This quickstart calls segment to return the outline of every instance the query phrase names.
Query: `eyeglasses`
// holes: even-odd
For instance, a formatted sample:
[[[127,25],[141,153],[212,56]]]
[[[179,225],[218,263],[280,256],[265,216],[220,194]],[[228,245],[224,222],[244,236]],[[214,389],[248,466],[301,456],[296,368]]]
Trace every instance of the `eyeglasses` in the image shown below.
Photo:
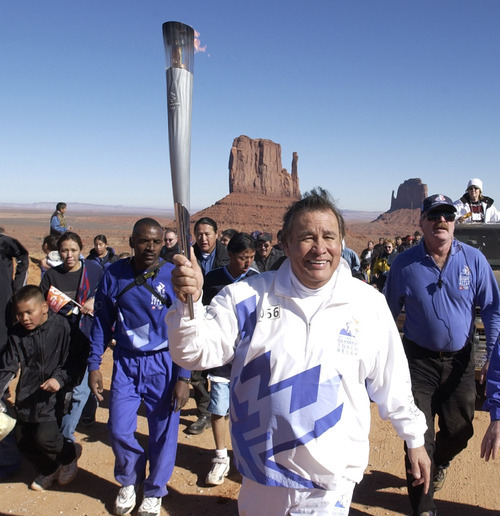
[[[444,218],[446,222],[453,222],[455,219],[455,214],[450,212],[432,212],[426,215],[427,220],[432,222],[439,221],[442,217]]]
[[[257,247],[262,247],[266,248],[266,249],[270,247],[270,244],[267,242],[263,242],[261,243],[257,243]]]
[[[470,190],[480,190],[480,188],[476,186],[471,186],[467,189]]]
[[[165,240],[164,238],[165,242],[172,242],[176,239],[172,238],[165,238]]]
[[[384,246],[385,249],[390,249],[388,250],[392,249],[392,246]]]

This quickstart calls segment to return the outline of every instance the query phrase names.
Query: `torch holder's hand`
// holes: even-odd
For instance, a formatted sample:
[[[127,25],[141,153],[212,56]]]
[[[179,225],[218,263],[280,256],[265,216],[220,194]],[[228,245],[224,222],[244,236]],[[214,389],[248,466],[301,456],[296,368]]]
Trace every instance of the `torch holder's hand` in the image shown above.
[[[178,254],[173,257],[173,262],[176,267],[172,272],[172,283],[177,296],[182,302],[187,303],[188,301],[188,297],[190,294],[195,302],[201,298],[203,286],[203,275],[200,267],[191,248],[191,260],[188,260],[186,256]]]

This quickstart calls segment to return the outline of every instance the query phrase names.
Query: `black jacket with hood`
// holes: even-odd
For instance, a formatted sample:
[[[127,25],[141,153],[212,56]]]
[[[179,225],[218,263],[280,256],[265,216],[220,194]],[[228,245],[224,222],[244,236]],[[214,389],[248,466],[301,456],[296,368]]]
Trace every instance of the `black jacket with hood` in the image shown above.
[[[20,368],[20,375],[16,391],[16,400],[15,404],[19,420],[26,422],[33,423],[55,420],[62,416],[65,391],[72,386],[70,376],[67,370],[70,342],[70,328],[66,319],[62,316],[49,312],[48,321],[31,331],[26,330],[20,323],[16,324],[10,331],[8,344],[0,359],[0,393],[4,392]],[[55,393],[45,391],[39,387],[50,378],[55,378],[59,383],[62,389]]]

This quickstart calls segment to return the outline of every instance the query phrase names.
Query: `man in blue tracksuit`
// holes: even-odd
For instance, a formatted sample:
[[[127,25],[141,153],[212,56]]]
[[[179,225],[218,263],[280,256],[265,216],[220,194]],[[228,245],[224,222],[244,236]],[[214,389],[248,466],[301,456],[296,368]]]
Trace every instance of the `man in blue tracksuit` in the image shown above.
[[[109,406],[109,426],[111,443],[115,457],[115,477],[122,486],[115,502],[115,515],[130,514],[135,507],[137,486],[143,482],[144,498],[138,512],[140,516],[160,515],[162,497],[167,494],[166,485],[173,470],[176,452],[180,408],[188,401],[190,371],[182,369],[173,363],[168,349],[167,328],[164,321],[166,313],[174,297],[171,279],[172,264],[159,260],[163,241],[163,229],[155,219],[145,218],[135,223],[130,243],[135,255],[110,265],[103,277],[95,298],[95,318],[91,335],[91,349],[89,357],[89,384],[94,394],[102,401],[102,376],[99,370],[102,356],[111,338],[116,340]],[[134,435],[137,425],[137,412],[142,401],[145,405],[149,429],[148,458]],[[145,478],[147,458],[149,459],[149,475]]]

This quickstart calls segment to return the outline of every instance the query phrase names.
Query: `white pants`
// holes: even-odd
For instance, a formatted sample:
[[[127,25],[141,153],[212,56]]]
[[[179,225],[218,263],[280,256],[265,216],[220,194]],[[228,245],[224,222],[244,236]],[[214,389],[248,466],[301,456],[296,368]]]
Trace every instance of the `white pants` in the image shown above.
[[[239,516],[285,516],[304,515],[327,516],[344,516],[348,515],[354,488],[355,482],[346,479],[342,479],[336,490],[308,489],[297,489],[281,487],[267,486],[257,483],[243,476],[242,485],[238,500]]]

